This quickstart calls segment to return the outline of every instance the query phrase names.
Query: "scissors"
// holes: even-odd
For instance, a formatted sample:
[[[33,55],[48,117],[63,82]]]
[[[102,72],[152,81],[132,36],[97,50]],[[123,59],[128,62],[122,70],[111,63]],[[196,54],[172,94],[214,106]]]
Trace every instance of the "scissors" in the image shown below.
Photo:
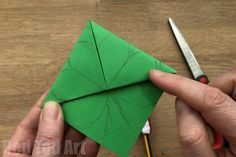
[[[195,80],[205,84],[208,84],[209,82],[207,75],[203,72],[194,55],[188,44],[181,33],[176,25],[173,20],[174,19],[169,18],[168,20],[171,27],[174,35],[179,46],[184,56],[189,67],[191,72],[192,72],[193,77]],[[224,142],[225,142],[223,137],[218,131],[211,129],[214,138],[212,143],[215,150],[222,148],[224,146]]]

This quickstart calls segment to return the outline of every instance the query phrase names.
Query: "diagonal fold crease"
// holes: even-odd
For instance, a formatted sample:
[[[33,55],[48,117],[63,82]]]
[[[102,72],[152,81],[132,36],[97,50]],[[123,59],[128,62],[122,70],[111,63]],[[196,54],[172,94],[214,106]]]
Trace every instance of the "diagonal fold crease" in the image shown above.
[[[94,42],[96,49],[96,50],[98,57],[99,61],[102,71],[103,76],[106,86],[107,88],[108,86],[107,81],[105,75],[103,65],[101,59],[101,57],[99,53],[98,46],[96,40],[96,39],[92,25],[91,21],[90,20],[90,25],[93,37]]]

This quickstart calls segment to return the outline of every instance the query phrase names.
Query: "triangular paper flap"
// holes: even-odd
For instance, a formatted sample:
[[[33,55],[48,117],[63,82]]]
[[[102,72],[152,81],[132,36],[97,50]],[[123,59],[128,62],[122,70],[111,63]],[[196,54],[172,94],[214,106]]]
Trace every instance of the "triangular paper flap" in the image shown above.
[[[105,92],[87,97],[82,98],[67,102],[61,104],[66,122],[84,134],[105,147],[115,152],[120,156],[125,157],[128,153],[132,146],[135,142],[140,132],[146,121],[150,115],[157,101],[161,96],[163,91],[155,86],[150,82],[142,82],[144,83],[137,84],[114,90]],[[87,118],[80,119],[85,116]]]
[[[103,91],[133,84],[149,80],[148,74],[151,69],[158,69],[166,72],[175,73],[173,69],[140,50],[131,45],[95,23],[90,21],[86,26],[68,59],[59,75],[51,88],[53,95],[47,97],[45,101],[52,99],[58,101],[59,103],[93,94],[99,93]]]
[[[173,69],[157,60],[151,56],[118,37],[92,21],[91,22],[92,29],[94,36],[95,42],[97,46],[97,51],[99,55],[105,78],[108,90],[109,89],[120,87],[144,81],[149,80],[148,74],[151,69],[157,69],[171,73],[175,72]]]
[[[79,39],[75,45],[69,57],[58,76],[53,85],[49,93],[44,102],[48,100],[55,100],[60,103],[66,101],[87,95],[103,90],[106,86],[105,82],[100,63],[96,49],[96,45],[95,45],[92,32],[90,23],[88,23],[82,32]]]

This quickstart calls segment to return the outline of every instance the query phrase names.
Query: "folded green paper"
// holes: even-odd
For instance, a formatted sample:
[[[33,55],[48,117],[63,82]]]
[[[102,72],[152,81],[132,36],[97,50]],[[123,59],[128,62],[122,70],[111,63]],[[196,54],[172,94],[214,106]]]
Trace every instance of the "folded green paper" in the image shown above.
[[[81,34],[79,39],[65,64],[51,88],[42,106],[48,101],[56,101],[61,104],[64,114],[65,120],[68,124],[105,147],[115,152],[120,156],[127,156],[129,151],[139,135],[141,130],[163,92],[162,90],[152,84],[149,80],[148,74],[151,69],[158,69],[166,72],[175,73],[175,70],[166,65],[147,54],[111,33],[95,23],[90,21],[86,26]]]

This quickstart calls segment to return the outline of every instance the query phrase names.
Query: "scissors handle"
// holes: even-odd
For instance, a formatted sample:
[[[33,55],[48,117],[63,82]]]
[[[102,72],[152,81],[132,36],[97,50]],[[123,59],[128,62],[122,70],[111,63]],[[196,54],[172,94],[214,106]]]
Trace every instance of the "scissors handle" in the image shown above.
[[[224,139],[221,133],[217,131],[212,129],[214,137],[213,149],[214,148],[216,150],[222,148],[224,145]],[[200,75],[200,76],[196,78],[196,81],[200,82],[204,84],[208,84],[209,82],[209,80],[207,76],[205,75]]]
[[[200,76],[196,78],[196,81],[200,82],[204,84],[208,84],[209,82],[208,77],[205,75],[200,75]]]

